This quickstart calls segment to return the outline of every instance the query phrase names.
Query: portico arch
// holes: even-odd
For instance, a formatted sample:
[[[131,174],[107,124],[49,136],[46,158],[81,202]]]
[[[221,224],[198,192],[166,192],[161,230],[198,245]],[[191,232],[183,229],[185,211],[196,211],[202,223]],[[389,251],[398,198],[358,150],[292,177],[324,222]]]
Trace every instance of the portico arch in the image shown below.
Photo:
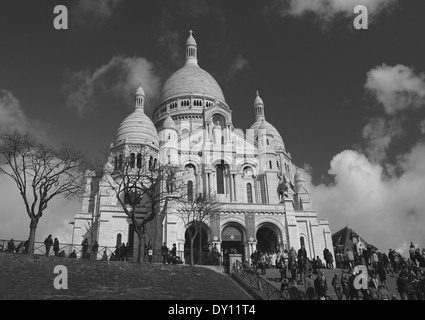
[[[224,253],[237,253],[242,254],[244,260],[247,255],[246,229],[240,224],[236,222],[232,221],[223,225],[221,229],[221,248]]]
[[[265,252],[265,251],[269,252],[274,250],[274,252],[281,251],[282,239],[282,234],[280,228],[276,225],[271,222],[266,222],[259,224],[256,230],[257,247],[257,251]]]

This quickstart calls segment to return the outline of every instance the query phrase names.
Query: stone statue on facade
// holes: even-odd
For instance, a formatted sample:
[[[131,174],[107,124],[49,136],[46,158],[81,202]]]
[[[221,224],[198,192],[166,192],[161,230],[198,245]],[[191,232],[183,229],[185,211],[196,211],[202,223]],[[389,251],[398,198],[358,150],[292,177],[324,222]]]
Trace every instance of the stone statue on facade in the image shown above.
[[[166,183],[167,191],[167,193],[172,193],[176,185],[176,175],[174,171],[170,169],[168,172],[168,175]]]
[[[280,202],[281,204],[284,200],[284,198],[288,198],[289,197],[289,193],[290,185],[288,179],[282,173],[278,173],[278,177],[279,181],[278,186],[278,193]]]

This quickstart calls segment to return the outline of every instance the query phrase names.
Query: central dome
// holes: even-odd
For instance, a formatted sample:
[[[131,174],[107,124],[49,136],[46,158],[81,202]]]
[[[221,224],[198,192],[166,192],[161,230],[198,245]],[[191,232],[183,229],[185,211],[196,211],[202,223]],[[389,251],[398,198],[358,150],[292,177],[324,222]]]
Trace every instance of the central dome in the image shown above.
[[[225,102],[225,99],[222,91],[216,80],[206,71],[201,68],[196,64],[187,63],[184,67],[175,72],[166,82],[163,88],[161,96],[161,101],[163,101],[185,95],[203,95]]]

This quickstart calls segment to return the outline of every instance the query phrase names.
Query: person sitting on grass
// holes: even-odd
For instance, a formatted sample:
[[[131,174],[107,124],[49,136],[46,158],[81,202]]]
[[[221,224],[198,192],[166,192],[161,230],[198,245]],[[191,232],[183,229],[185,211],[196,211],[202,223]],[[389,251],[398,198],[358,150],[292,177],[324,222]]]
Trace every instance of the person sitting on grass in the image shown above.
[[[65,258],[66,256],[65,251],[63,250],[61,250],[58,254],[57,256],[61,258]]]
[[[69,256],[69,258],[73,259],[77,259],[77,255],[74,249],[73,251]]]

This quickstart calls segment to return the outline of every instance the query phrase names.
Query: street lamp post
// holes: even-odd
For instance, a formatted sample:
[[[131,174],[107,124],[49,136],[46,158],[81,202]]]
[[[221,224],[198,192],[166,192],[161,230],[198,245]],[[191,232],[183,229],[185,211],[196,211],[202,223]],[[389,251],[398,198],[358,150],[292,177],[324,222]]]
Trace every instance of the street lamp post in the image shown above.
[[[73,225],[72,234],[71,245],[69,249],[69,254],[71,254],[71,250],[73,246],[74,235],[75,227],[75,222],[69,222],[69,224]]]

